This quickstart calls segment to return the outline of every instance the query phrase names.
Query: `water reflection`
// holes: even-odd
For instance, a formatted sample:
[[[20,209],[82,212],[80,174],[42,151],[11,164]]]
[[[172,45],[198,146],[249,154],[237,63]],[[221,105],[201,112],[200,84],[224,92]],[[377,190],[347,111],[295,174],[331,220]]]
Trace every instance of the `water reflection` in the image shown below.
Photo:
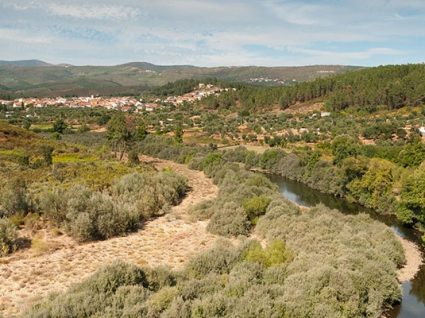
[[[270,180],[278,185],[283,196],[292,201],[300,205],[310,207],[321,203],[332,209],[337,209],[343,213],[350,214],[367,213],[373,218],[382,222],[389,226],[401,236],[417,243],[420,242],[420,233],[410,228],[404,226],[395,218],[391,216],[383,216],[370,209],[351,203],[346,200],[335,197],[310,188],[304,184],[278,176],[269,176]],[[403,299],[401,304],[388,313],[389,317],[394,318],[425,318],[425,264],[421,269],[413,280],[402,284]]]

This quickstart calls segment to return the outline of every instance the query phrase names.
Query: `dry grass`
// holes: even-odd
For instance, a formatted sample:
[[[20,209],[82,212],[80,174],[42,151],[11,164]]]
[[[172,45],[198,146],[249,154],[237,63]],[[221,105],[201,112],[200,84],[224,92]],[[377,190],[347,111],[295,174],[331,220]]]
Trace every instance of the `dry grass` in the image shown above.
[[[218,192],[217,187],[202,172],[190,170],[186,166],[167,161],[154,159],[147,157],[142,157],[143,161],[151,163],[159,170],[170,168],[187,177],[192,190],[179,206],[174,207],[170,214],[147,223],[143,229],[136,233],[123,237],[114,238],[110,240],[80,245],[65,235],[59,236],[51,231],[45,232],[43,236],[38,236],[33,248],[19,252],[0,262],[0,316],[11,317],[18,314],[34,301],[55,291],[61,291],[87,277],[100,268],[117,259],[141,265],[157,266],[163,264],[175,269],[179,268],[193,255],[212,246],[217,237],[206,232],[206,222],[192,222],[187,214],[191,206],[205,200],[212,199]]]

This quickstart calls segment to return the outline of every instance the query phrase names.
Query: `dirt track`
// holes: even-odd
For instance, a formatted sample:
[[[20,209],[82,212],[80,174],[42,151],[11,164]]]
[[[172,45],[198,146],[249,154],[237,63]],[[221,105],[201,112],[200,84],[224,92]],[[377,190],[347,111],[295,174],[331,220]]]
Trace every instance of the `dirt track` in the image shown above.
[[[62,236],[63,243],[61,248],[51,253],[47,253],[37,256],[31,249],[22,251],[7,258],[0,259],[0,316],[11,317],[19,313],[35,300],[45,297],[51,292],[64,290],[72,284],[80,281],[105,265],[116,260],[121,260],[141,265],[166,265],[176,269],[182,266],[187,259],[212,245],[217,238],[205,230],[206,222],[191,222],[187,216],[188,209],[193,205],[216,196],[219,189],[202,172],[190,170],[186,166],[167,161],[142,156],[143,161],[153,163],[158,170],[168,167],[187,177],[192,190],[179,205],[173,208],[170,214],[147,223],[139,232],[124,237],[120,237],[104,241],[80,245],[68,237]]]

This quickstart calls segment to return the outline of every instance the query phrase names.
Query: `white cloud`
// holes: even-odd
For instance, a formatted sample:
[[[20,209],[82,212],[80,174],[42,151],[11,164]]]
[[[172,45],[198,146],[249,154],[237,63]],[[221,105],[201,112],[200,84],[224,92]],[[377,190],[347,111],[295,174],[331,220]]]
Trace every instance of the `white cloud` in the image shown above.
[[[310,56],[310,60],[315,61],[314,64],[322,63],[329,64],[345,64],[350,63],[359,64],[359,62],[372,58],[376,56],[401,56],[406,53],[406,52],[389,48],[372,48],[364,50],[350,51],[344,52],[340,52],[321,50],[316,50],[301,48],[290,48],[292,52],[305,54]]]
[[[27,43],[27,53],[43,52],[43,56],[51,54],[50,60],[60,60],[72,63],[83,60],[113,64],[119,61],[144,60],[164,64],[233,65],[261,64],[265,65],[314,64],[322,63],[367,64],[382,57],[398,61],[403,55],[415,54],[416,58],[421,53],[404,52],[408,46],[425,39],[425,0],[372,0],[368,1],[344,0],[297,1],[293,0],[105,0],[18,0],[12,1],[0,0],[0,35],[12,55],[13,46],[7,43]],[[43,46],[49,42],[48,49]]]
[[[48,36],[40,35],[38,36],[31,33],[29,33],[23,30],[19,30],[7,28],[0,28],[0,40],[3,41],[17,42],[22,43],[38,45],[43,45],[52,43],[52,38]]]
[[[114,19],[119,20],[132,19],[136,17],[140,14],[140,11],[136,8],[129,7],[118,5],[88,4],[80,5],[49,3],[46,8],[49,13],[55,15],[61,16],[65,16],[82,19]]]
[[[33,0],[19,0],[15,2],[0,3],[4,7],[10,7],[19,11],[27,11],[33,9],[44,11],[52,15],[64,17],[69,17],[83,19],[115,19],[117,20],[132,19],[136,17],[140,14],[140,10],[135,6],[128,6],[122,5],[118,2],[109,4],[107,1],[91,1],[87,2],[75,1],[63,1],[41,0],[37,1]]]

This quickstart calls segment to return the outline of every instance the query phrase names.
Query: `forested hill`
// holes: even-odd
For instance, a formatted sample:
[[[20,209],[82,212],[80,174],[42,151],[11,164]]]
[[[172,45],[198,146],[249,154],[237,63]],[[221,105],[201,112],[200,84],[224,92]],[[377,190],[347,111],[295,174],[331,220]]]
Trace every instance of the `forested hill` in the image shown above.
[[[229,92],[217,98],[212,97],[204,101],[207,106],[213,108],[227,108],[233,105],[242,105],[245,109],[256,110],[266,109],[279,104],[284,109],[299,102],[306,102],[319,99],[326,102],[328,110],[336,111],[351,107],[359,107],[373,112],[379,106],[384,106],[390,109],[396,109],[405,106],[413,106],[425,103],[425,64],[410,64],[408,65],[394,65],[371,68],[354,71],[327,78],[322,78],[288,87],[257,88],[253,87],[247,87],[234,92]]]
[[[356,69],[358,67],[324,65],[293,67],[259,67],[255,66],[239,67],[199,67],[183,65],[171,66],[160,66],[142,62],[137,62],[113,66],[89,66],[55,65],[48,64],[41,61],[14,61],[10,62],[0,61],[0,96],[8,96],[15,97],[28,96],[39,97],[46,96],[89,95],[93,94],[98,95],[139,94],[148,88],[164,85],[169,82],[185,79],[198,79],[215,78],[219,80],[251,83],[265,85],[278,85],[313,80],[319,77],[326,77]]]

